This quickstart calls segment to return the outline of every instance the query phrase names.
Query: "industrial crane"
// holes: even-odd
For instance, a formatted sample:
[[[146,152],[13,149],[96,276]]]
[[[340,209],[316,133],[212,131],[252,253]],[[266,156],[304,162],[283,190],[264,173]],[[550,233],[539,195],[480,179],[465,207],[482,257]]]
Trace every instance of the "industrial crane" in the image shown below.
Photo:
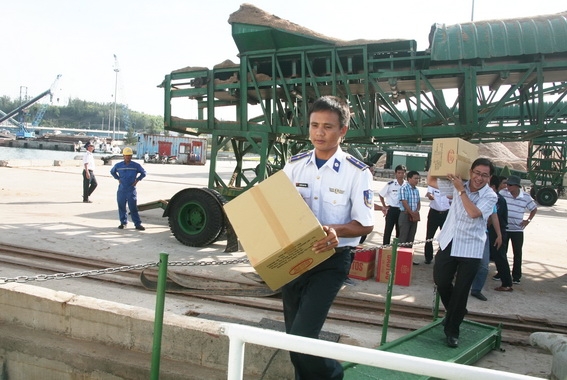
[[[53,96],[57,87],[59,81],[62,75],[60,73],[49,89],[43,92],[32,99],[26,102],[10,112],[0,116],[0,123],[6,120],[10,119],[15,115],[23,111],[43,98],[48,95],[50,96],[49,102],[51,103],[53,100]],[[27,129],[23,123],[19,123],[20,130],[16,134],[16,139],[26,139],[35,137],[35,133]]]

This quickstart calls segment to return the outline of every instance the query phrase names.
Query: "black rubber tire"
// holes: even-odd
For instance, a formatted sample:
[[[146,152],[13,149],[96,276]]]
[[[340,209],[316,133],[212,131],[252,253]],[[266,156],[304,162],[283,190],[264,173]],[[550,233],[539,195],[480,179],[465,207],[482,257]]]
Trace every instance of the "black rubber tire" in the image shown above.
[[[169,222],[170,230],[178,241],[185,245],[199,247],[205,246],[214,242],[222,233],[225,229],[224,214],[222,204],[215,195],[211,193],[209,189],[189,188],[179,193],[172,199],[173,203],[169,205]]]
[[[223,225],[217,236],[214,240],[215,241],[219,240],[226,232],[228,221],[228,219],[222,207],[227,203],[227,200],[217,191],[212,189],[204,188],[202,190],[206,191],[217,199],[223,211]]]
[[[549,187],[545,187],[538,190],[536,196],[536,200],[540,205],[545,206],[553,206],[556,202],[558,198],[558,195],[555,189]]]

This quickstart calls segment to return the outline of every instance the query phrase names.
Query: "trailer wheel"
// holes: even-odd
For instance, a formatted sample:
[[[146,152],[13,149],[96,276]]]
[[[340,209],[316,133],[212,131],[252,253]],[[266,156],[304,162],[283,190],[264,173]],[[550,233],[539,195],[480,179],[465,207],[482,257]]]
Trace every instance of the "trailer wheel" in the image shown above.
[[[222,205],[218,198],[207,189],[189,188],[176,195],[169,206],[169,222],[170,230],[178,241],[185,245],[192,246],[205,246],[214,242],[222,233],[225,229],[224,213]]]
[[[545,187],[538,190],[536,196],[536,200],[540,205],[545,206],[553,206],[556,202],[558,198],[558,195],[555,189],[549,187]]]

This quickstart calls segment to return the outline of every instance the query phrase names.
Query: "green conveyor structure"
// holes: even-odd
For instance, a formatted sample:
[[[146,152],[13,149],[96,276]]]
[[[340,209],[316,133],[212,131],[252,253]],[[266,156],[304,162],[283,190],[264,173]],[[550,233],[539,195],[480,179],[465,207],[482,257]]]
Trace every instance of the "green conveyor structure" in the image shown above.
[[[443,318],[437,318],[439,303],[439,295],[436,296],[434,315],[435,321],[402,337],[390,342],[386,342],[392,292],[395,279],[395,268],[397,255],[398,241],[394,239],[390,272],[392,274],[389,278],[381,345],[376,349],[388,352],[461,364],[473,364],[492,350],[500,348],[501,340],[501,326],[496,327],[471,321],[465,319],[460,327],[459,347],[455,348],[447,347],[443,324]],[[395,380],[414,379],[427,379],[431,377],[354,363],[344,363],[345,375],[344,380],[371,379]]]

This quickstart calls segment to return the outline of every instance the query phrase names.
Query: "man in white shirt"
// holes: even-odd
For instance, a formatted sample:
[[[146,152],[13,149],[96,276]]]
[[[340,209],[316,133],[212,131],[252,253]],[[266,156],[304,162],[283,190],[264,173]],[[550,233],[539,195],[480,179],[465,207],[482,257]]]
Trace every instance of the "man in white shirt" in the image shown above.
[[[507,188],[499,191],[506,201],[508,208],[508,214],[507,237],[504,248],[506,252],[510,241],[512,243],[513,253],[513,263],[512,276],[513,284],[520,284],[522,273],[521,267],[522,263],[522,252],[524,237],[524,230],[531,222],[537,212],[537,207],[534,201],[530,195],[522,190],[519,176],[511,175],[507,180]],[[530,211],[528,218],[524,220],[525,209]],[[500,280],[499,273],[495,277]]]
[[[94,155],[93,157],[94,146],[88,141],[84,146],[87,151],[83,157],[83,196],[83,203],[93,203],[89,199],[90,195],[93,193],[97,186],[96,178],[94,174],[95,164]]]
[[[450,198],[442,194],[439,189],[429,186],[428,185],[426,197],[430,200],[426,231],[426,241],[424,250],[425,264],[430,264],[433,259],[433,242],[428,240],[433,238],[437,230],[442,228],[447,216],[450,205]]]
[[[407,169],[404,165],[398,165],[395,169],[395,175],[396,179],[387,183],[378,193],[382,204],[382,209],[385,219],[385,225],[383,237],[383,245],[390,245],[391,235],[395,226],[396,232],[396,237],[399,237],[400,233],[399,224],[398,222],[400,214],[399,201],[399,197],[398,193],[400,189],[406,182],[405,178]]]
[[[433,277],[443,304],[446,310],[444,322],[444,329],[448,347],[458,347],[459,342],[460,326],[465,316],[468,297],[469,292],[483,256],[485,243],[487,236],[486,231],[487,221],[492,212],[497,200],[497,195],[488,185],[490,178],[494,173],[494,167],[491,161],[485,158],[479,158],[471,164],[469,181],[463,182],[459,176],[450,173],[446,176],[454,184],[453,199],[444,227],[438,237],[440,250],[436,253]],[[428,185],[438,188],[436,177],[428,177]]]

